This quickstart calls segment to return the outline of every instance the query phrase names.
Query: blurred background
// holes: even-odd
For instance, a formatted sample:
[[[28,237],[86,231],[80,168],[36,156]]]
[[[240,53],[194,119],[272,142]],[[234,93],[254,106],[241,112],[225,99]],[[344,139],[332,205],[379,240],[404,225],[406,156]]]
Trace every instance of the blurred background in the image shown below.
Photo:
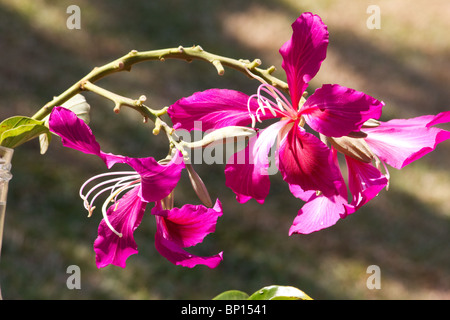
[[[78,195],[80,185],[91,176],[106,171],[101,159],[64,148],[55,137],[47,153],[40,156],[38,141],[19,146],[14,155],[0,268],[0,280],[4,299],[209,299],[226,290],[236,289],[251,293],[267,285],[290,285],[299,288],[315,299],[450,299],[450,208],[449,141],[443,143],[431,154],[399,171],[391,168],[391,186],[358,212],[328,229],[308,235],[288,237],[288,230],[303,202],[293,197],[279,175],[273,176],[270,194],[263,207],[252,200],[240,206],[224,183],[223,165],[197,165],[196,169],[206,184],[212,197],[220,197],[224,210],[214,234],[209,235],[202,244],[188,250],[196,254],[211,255],[224,250],[224,263],[212,270],[202,266],[192,269],[174,266],[158,254],[154,246],[155,222],[148,212],[135,233],[139,254],[129,257],[126,269],[112,266],[100,270],[96,268],[93,244],[101,217],[99,210],[89,219]],[[277,66],[276,75],[284,79],[278,48],[291,37],[291,24],[302,12],[309,11],[320,15],[328,26],[330,41],[327,58],[308,88],[309,93],[324,83],[336,83],[365,92],[386,103],[383,119],[412,117],[450,110],[450,2],[443,0],[390,1],[240,0],[88,1],[0,0],[0,119],[20,115],[31,116],[42,106],[97,66],[105,64],[133,50],[151,50],[169,47],[200,45],[207,51],[239,59],[261,58],[264,67]],[[256,82],[229,68],[220,78],[213,66],[199,60],[189,64],[183,61],[138,63],[130,73],[117,73],[97,83],[103,87],[134,99],[145,93],[149,107],[161,108],[193,92],[215,87],[237,89],[252,95],[258,86]],[[152,125],[141,124],[136,114],[128,110],[115,114],[109,101],[87,93],[85,97],[92,107],[91,126],[104,151],[132,156],[164,157],[167,151],[165,138],[151,136]],[[176,191],[176,205],[197,201],[185,173]],[[81,268],[81,290],[68,290],[66,268],[75,264]],[[381,271],[381,290],[369,290],[366,285],[369,265],[378,265]],[[81,29],[67,29],[67,6],[76,4],[81,10]],[[381,11],[381,29],[369,29],[366,23],[371,14],[366,12],[369,5],[377,5]]]

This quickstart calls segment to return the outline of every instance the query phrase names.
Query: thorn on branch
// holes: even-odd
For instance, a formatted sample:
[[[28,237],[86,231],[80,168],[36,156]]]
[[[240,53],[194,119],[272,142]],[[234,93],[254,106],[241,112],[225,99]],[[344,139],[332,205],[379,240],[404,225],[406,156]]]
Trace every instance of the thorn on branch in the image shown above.
[[[143,104],[147,99],[148,98],[144,95],[142,95],[138,98],[140,99],[135,100],[135,105],[140,107],[140,106],[144,105]]]
[[[268,74],[272,74],[276,69],[276,67],[272,65],[272,66],[267,69]]]
[[[160,119],[158,118],[156,118],[155,123],[155,127],[152,132],[154,135],[158,135],[160,131],[161,127],[162,124]]]
[[[223,75],[225,71],[223,66],[222,63],[218,60],[213,60],[212,63],[215,67],[217,69],[218,75]]]
[[[253,68],[259,67],[262,63],[260,59],[256,59],[251,62],[248,62],[246,67],[250,70],[255,69]]]

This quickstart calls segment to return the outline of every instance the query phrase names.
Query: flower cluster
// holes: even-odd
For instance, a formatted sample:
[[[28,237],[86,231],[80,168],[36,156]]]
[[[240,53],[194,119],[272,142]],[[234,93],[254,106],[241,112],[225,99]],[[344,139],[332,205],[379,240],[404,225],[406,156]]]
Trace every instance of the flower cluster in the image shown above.
[[[286,74],[290,98],[285,97],[277,88],[263,81],[255,94],[250,96],[234,90],[210,89],[179,100],[169,107],[168,113],[175,127],[191,131],[200,123],[203,131],[211,131],[229,127],[246,126],[256,130],[257,134],[250,138],[247,146],[229,158],[225,168],[225,185],[232,189],[240,203],[253,199],[262,204],[268,195],[270,187],[269,153],[275,147],[275,164],[293,195],[305,202],[292,224],[288,234],[308,234],[334,225],[339,219],[355,212],[388,186],[389,176],[387,165],[400,169],[431,151],[441,142],[450,138],[450,132],[433,126],[450,121],[450,112],[407,119],[396,119],[385,122],[380,120],[384,103],[362,92],[336,84],[324,84],[308,97],[305,91],[326,57],[329,36],[327,27],[317,15],[305,12],[292,25],[293,35],[280,49]],[[94,201],[105,192],[110,193],[102,207],[103,216],[94,245],[98,268],[112,264],[124,267],[126,259],[138,250],[132,234],[142,220],[147,204],[154,204],[151,213],[156,219],[155,245],[159,253],[175,264],[190,267],[201,264],[214,268],[222,261],[222,253],[208,257],[201,257],[190,254],[183,249],[201,243],[207,234],[214,232],[218,217],[222,215],[221,203],[218,199],[213,207],[187,204],[180,208],[173,208],[172,193],[179,181],[182,170],[186,168],[181,151],[175,148],[165,163],[151,158],[132,158],[102,152],[89,127],[70,110],[56,106],[49,119],[49,129],[61,137],[63,145],[101,158],[109,168],[118,163],[130,165],[132,171],[110,172],[89,179],[82,187],[81,195],[90,214],[94,208]],[[102,181],[84,193],[88,184],[106,177],[106,181]],[[271,119],[270,126],[259,127],[263,122]],[[342,168],[349,174],[345,180]],[[344,158],[346,162],[339,162],[338,158]]]

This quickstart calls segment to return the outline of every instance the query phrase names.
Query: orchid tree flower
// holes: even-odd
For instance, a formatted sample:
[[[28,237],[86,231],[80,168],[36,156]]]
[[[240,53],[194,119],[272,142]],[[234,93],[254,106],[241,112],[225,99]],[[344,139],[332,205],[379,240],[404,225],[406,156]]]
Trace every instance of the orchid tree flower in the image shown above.
[[[86,181],[80,189],[80,194],[90,215],[94,209],[94,201],[102,194],[110,192],[102,207],[103,218],[98,229],[98,236],[94,243],[97,267],[101,268],[111,264],[125,268],[127,257],[137,253],[137,245],[132,234],[141,222],[148,203],[155,203],[151,213],[155,216],[157,224],[155,243],[158,252],[174,264],[189,267],[193,267],[199,264],[214,268],[222,261],[222,252],[214,256],[208,257],[199,257],[186,252],[183,248],[195,245],[201,242],[207,234],[214,232],[218,217],[222,215],[221,203],[218,199],[212,209],[202,206],[186,205],[181,208],[167,208],[163,211],[161,202],[171,195],[179,180],[182,171],[185,167],[182,156],[179,152],[175,152],[169,162],[165,164],[161,164],[151,157],[145,158],[133,158],[103,152],[89,126],[71,111],[61,107],[54,107],[49,119],[49,127],[51,131],[61,137],[63,145],[88,154],[96,155],[103,160],[109,169],[116,163],[128,164],[133,170],[107,173],[96,176]],[[102,180],[85,193],[84,189],[92,182]],[[105,177],[110,178],[103,182]]]
[[[319,88],[306,100],[303,96],[309,82],[316,74],[326,56],[329,35],[326,26],[319,16],[304,12],[292,25],[293,33],[291,39],[284,44],[280,50],[283,60],[282,66],[286,73],[289,89],[290,99],[286,98],[278,89],[266,83],[262,84],[255,95],[249,96],[232,90],[214,89],[196,93],[190,97],[179,100],[169,108],[168,112],[173,122],[182,128],[192,130],[194,121],[201,121],[203,128],[213,129],[233,125],[253,125],[268,119],[280,119],[261,131],[258,136],[251,139],[247,148],[237,153],[228,161],[225,171],[227,186],[234,191],[239,202],[245,202],[252,198],[262,204],[269,193],[270,183],[268,172],[269,163],[268,154],[274,143],[277,149],[276,160],[278,168],[294,195],[308,202],[305,209],[309,209],[309,216],[300,210],[303,217],[310,216],[305,224],[310,225],[305,232],[312,232],[332,225],[341,217],[346,215],[347,194],[344,181],[332,153],[331,149],[316,136],[305,129],[305,124],[322,136],[341,137],[359,131],[367,120],[380,117],[384,103],[356,90],[337,85],[326,84]],[[238,160],[243,158],[248,159],[245,163]]]

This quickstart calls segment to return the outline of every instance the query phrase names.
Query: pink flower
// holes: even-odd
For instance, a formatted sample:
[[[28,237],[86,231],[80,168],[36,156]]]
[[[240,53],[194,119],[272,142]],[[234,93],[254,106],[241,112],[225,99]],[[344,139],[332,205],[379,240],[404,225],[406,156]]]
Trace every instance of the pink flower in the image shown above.
[[[178,183],[184,163],[179,152],[175,153],[169,163],[162,165],[152,158],[131,158],[119,155],[107,154],[102,151],[90,128],[71,111],[61,107],[55,107],[50,115],[49,124],[50,130],[61,137],[63,145],[86,153],[99,156],[109,168],[118,163],[128,164],[134,171],[111,172],[96,176],[88,180],[80,190],[80,194],[90,215],[95,208],[93,204],[97,197],[105,192],[110,191],[109,195],[102,207],[103,217],[98,230],[98,236],[94,243],[97,266],[101,268],[111,264],[124,267],[127,259],[130,255],[137,253],[137,245],[133,236],[135,229],[139,226],[148,203],[156,203],[152,211],[157,220],[156,247],[161,254],[174,264],[191,267],[201,263],[212,268],[216,267],[222,259],[222,253],[211,257],[198,257],[190,254],[181,248],[194,245],[202,241],[207,234],[214,231],[218,217],[223,214],[219,200],[212,209],[201,206],[184,205],[181,209],[159,210],[161,201],[170,195]],[[114,174],[116,178],[100,182],[83,195],[84,189],[89,183]],[[113,204],[108,207],[112,200]],[[92,196],[91,201],[87,200]]]
[[[343,179],[329,147],[318,138],[303,127],[307,124],[323,136],[340,137],[359,131],[366,121],[380,116],[383,103],[361,92],[338,85],[324,85],[313,93],[306,101],[302,97],[309,82],[316,74],[325,58],[328,42],[328,31],[319,16],[304,12],[292,25],[293,35],[280,49],[289,87],[290,101],[275,88],[265,83],[259,87],[257,94],[250,97],[236,91],[215,89],[197,93],[190,97],[182,99],[168,109],[173,122],[183,128],[193,130],[192,121],[202,121],[202,127],[210,129],[233,125],[253,125],[267,119],[279,118],[279,121],[262,130],[258,136],[253,138],[246,149],[237,153],[229,160],[225,170],[226,185],[234,191],[240,203],[253,198],[262,204],[269,192],[270,184],[268,173],[269,162],[268,155],[271,148],[275,143],[277,150],[276,162],[284,180],[289,184],[291,192],[296,196],[306,201],[331,201],[336,217],[345,215],[346,192],[343,194]],[[325,227],[335,223],[336,219],[319,219],[318,225]],[[316,224],[309,231],[319,230]],[[244,164],[238,159],[248,159]]]

